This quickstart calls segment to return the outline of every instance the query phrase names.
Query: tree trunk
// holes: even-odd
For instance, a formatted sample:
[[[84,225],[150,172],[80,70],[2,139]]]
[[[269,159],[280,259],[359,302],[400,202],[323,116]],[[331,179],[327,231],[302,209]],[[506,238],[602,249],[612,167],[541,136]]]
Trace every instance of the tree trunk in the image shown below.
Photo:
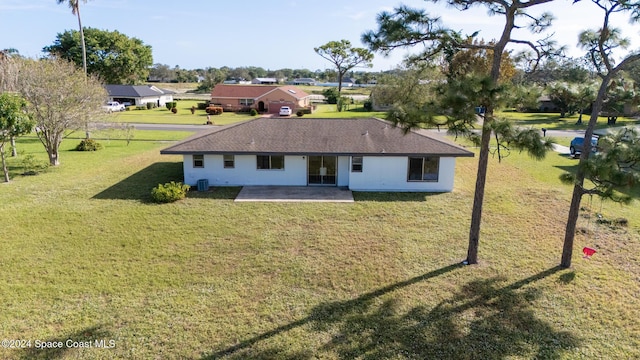
[[[17,157],[17,154],[16,141],[14,136],[12,136],[10,140],[10,142],[12,150],[11,156],[13,157]]]
[[[47,150],[48,155],[50,164],[52,166],[57,166],[60,164],[59,161],[59,153],[58,148],[56,145],[55,147],[48,149]]]
[[[489,148],[491,137],[491,131],[487,120],[488,116],[485,116],[485,120],[482,131],[481,142],[478,166],[471,223],[470,227],[468,251],[466,262],[468,264],[477,264],[478,260],[478,250],[480,234],[481,221],[488,164],[489,152]]]
[[[85,76],[87,75],[87,67],[86,48],[85,39],[82,25],[81,21],[80,10],[79,2],[78,1],[76,11],[78,20],[80,37],[81,39],[82,50],[83,68]]]
[[[59,164],[58,154],[57,152],[55,153],[50,153],[48,154],[49,158],[50,165],[53,166],[58,166]]]
[[[579,214],[581,199],[583,192],[581,185],[575,184],[574,187],[566,228],[560,267],[565,268],[571,267],[573,247],[575,235],[575,231]]]
[[[481,220],[488,165],[489,151],[489,147],[491,139],[491,129],[490,124],[493,120],[494,104],[477,104],[485,106],[485,112],[483,118],[483,124],[477,174],[469,236],[468,254],[465,263],[470,265],[478,263],[478,251],[480,235]],[[490,73],[493,84],[497,84],[499,79],[502,56],[506,45],[509,41],[511,32],[515,25],[515,15],[518,9],[512,6],[506,15],[506,23],[500,39],[495,45],[493,49],[493,55],[491,73]]]
[[[6,165],[5,153],[4,148],[4,143],[3,143],[1,144],[0,145],[0,154],[4,176],[4,180],[5,182],[9,182],[10,180],[7,166]]]
[[[578,169],[576,175],[574,188],[566,226],[565,235],[561,260],[560,267],[567,268],[571,267],[573,249],[575,234],[582,196],[584,192],[583,186],[585,177],[582,167],[587,160],[591,152],[591,141],[602,103],[605,97],[607,87],[613,73],[604,77],[595,100],[590,118],[585,134],[584,150],[581,153]]]
[[[580,110],[578,120],[577,119],[576,125],[581,125],[583,121],[582,118],[583,114],[583,110]]]

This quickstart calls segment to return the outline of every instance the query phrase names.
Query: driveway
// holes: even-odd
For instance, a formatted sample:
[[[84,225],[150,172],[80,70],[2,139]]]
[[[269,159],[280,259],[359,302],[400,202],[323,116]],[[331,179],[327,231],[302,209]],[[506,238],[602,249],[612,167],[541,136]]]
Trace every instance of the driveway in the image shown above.
[[[561,145],[554,143],[553,146],[554,151],[555,151],[563,155],[570,155],[570,151],[569,147]]]
[[[352,203],[354,200],[352,192],[346,188],[338,187],[292,186],[244,186],[236,197],[235,202],[347,202]]]

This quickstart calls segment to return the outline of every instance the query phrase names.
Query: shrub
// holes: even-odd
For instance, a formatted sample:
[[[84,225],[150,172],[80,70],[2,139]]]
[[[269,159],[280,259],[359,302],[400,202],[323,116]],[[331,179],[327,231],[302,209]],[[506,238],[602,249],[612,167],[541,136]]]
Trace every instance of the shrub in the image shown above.
[[[199,102],[197,105],[197,109],[200,110],[206,110],[206,109],[209,104],[206,102]]]
[[[135,106],[126,106],[125,109],[125,111],[130,111],[135,109]]]
[[[158,186],[152,189],[151,195],[154,202],[159,203],[168,203],[177,201],[185,198],[187,192],[191,186],[177,182],[171,181],[173,182],[162,184],[158,184]]]
[[[296,114],[298,117],[302,117],[304,114],[305,113],[301,110],[298,110],[296,113]]]
[[[258,111],[256,109],[252,108],[250,112],[251,117],[252,116],[254,116],[258,115]]]
[[[223,113],[223,108],[219,106],[210,106],[206,108],[206,110],[207,114],[214,115],[219,115]]]
[[[171,110],[173,107],[173,103],[171,102],[167,102],[166,101],[165,106],[168,110]]]
[[[363,103],[363,107],[365,111],[371,111],[373,110],[373,106],[372,101],[368,100]]]
[[[338,92],[337,88],[329,88],[324,90],[322,94],[324,95],[327,103],[330,104],[337,104],[338,102],[338,98],[341,96]]]
[[[75,149],[78,151],[96,151],[101,149],[102,145],[94,140],[89,138],[90,139],[85,139],[80,142],[76,147]]]
[[[337,104],[337,109],[340,113],[341,112],[344,110],[348,110],[349,99],[346,97],[339,97]]]
[[[139,110],[145,110],[148,108],[144,105],[138,105],[134,107],[136,108],[134,109]]]
[[[156,103],[151,102],[147,102],[149,103],[146,103],[146,109],[151,110],[149,109],[153,109],[157,107]]]
[[[41,160],[37,160],[33,154],[29,154],[24,156],[22,160],[22,164],[24,171],[21,175],[37,175],[41,171],[45,169],[49,166],[47,162]]]

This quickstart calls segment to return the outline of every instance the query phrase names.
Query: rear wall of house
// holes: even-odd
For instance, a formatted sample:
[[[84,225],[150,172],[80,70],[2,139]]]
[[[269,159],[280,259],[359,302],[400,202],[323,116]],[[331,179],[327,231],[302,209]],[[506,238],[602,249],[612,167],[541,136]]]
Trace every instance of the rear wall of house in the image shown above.
[[[190,155],[184,155],[184,183],[191,185],[197,185],[198,179],[208,179],[210,186],[229,186],[262,185],[307,186],[306,167],[306,157],[300,156],[285,156],[284,163],[284,169],[264,170],[257,170],[256,155],[234,155],[235,163],[233,168],[224,168],[223,155],[204,155],[204,168],[193,168],[193,157]]]
[[[349,172],[349,189],[356,191],[401,191],[448,192],[453,189],[454,182],[455,158],[440,158],[438,181],[407,181],[408,171],[408,157],[382,156],[364,156],[363,161],[362,172]]]

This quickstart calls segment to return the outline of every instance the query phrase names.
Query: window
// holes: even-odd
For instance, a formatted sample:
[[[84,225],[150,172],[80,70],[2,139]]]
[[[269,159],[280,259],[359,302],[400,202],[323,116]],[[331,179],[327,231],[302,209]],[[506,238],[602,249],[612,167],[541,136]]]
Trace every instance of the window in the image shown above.
[[[409,157],[409,164],[407,181],[438,181],[439,167],[439,157]]]
[[[240,105],[247,106],[249,106],[254,104],[254,99],[240,99]]]
[[[234,155],[223,155],[224,168],[234,168],[235,166]]]
[[[362,172],[363,166],[363,157],[361,156],[353,156],[352,159],[351,172]]]
[[[273,155],[269,156],[263,155],[257,155],[257,169],[265,170],[284,169],[284,155]]]
[[[193,155],[193,168],[204,168],[204,155]]]

